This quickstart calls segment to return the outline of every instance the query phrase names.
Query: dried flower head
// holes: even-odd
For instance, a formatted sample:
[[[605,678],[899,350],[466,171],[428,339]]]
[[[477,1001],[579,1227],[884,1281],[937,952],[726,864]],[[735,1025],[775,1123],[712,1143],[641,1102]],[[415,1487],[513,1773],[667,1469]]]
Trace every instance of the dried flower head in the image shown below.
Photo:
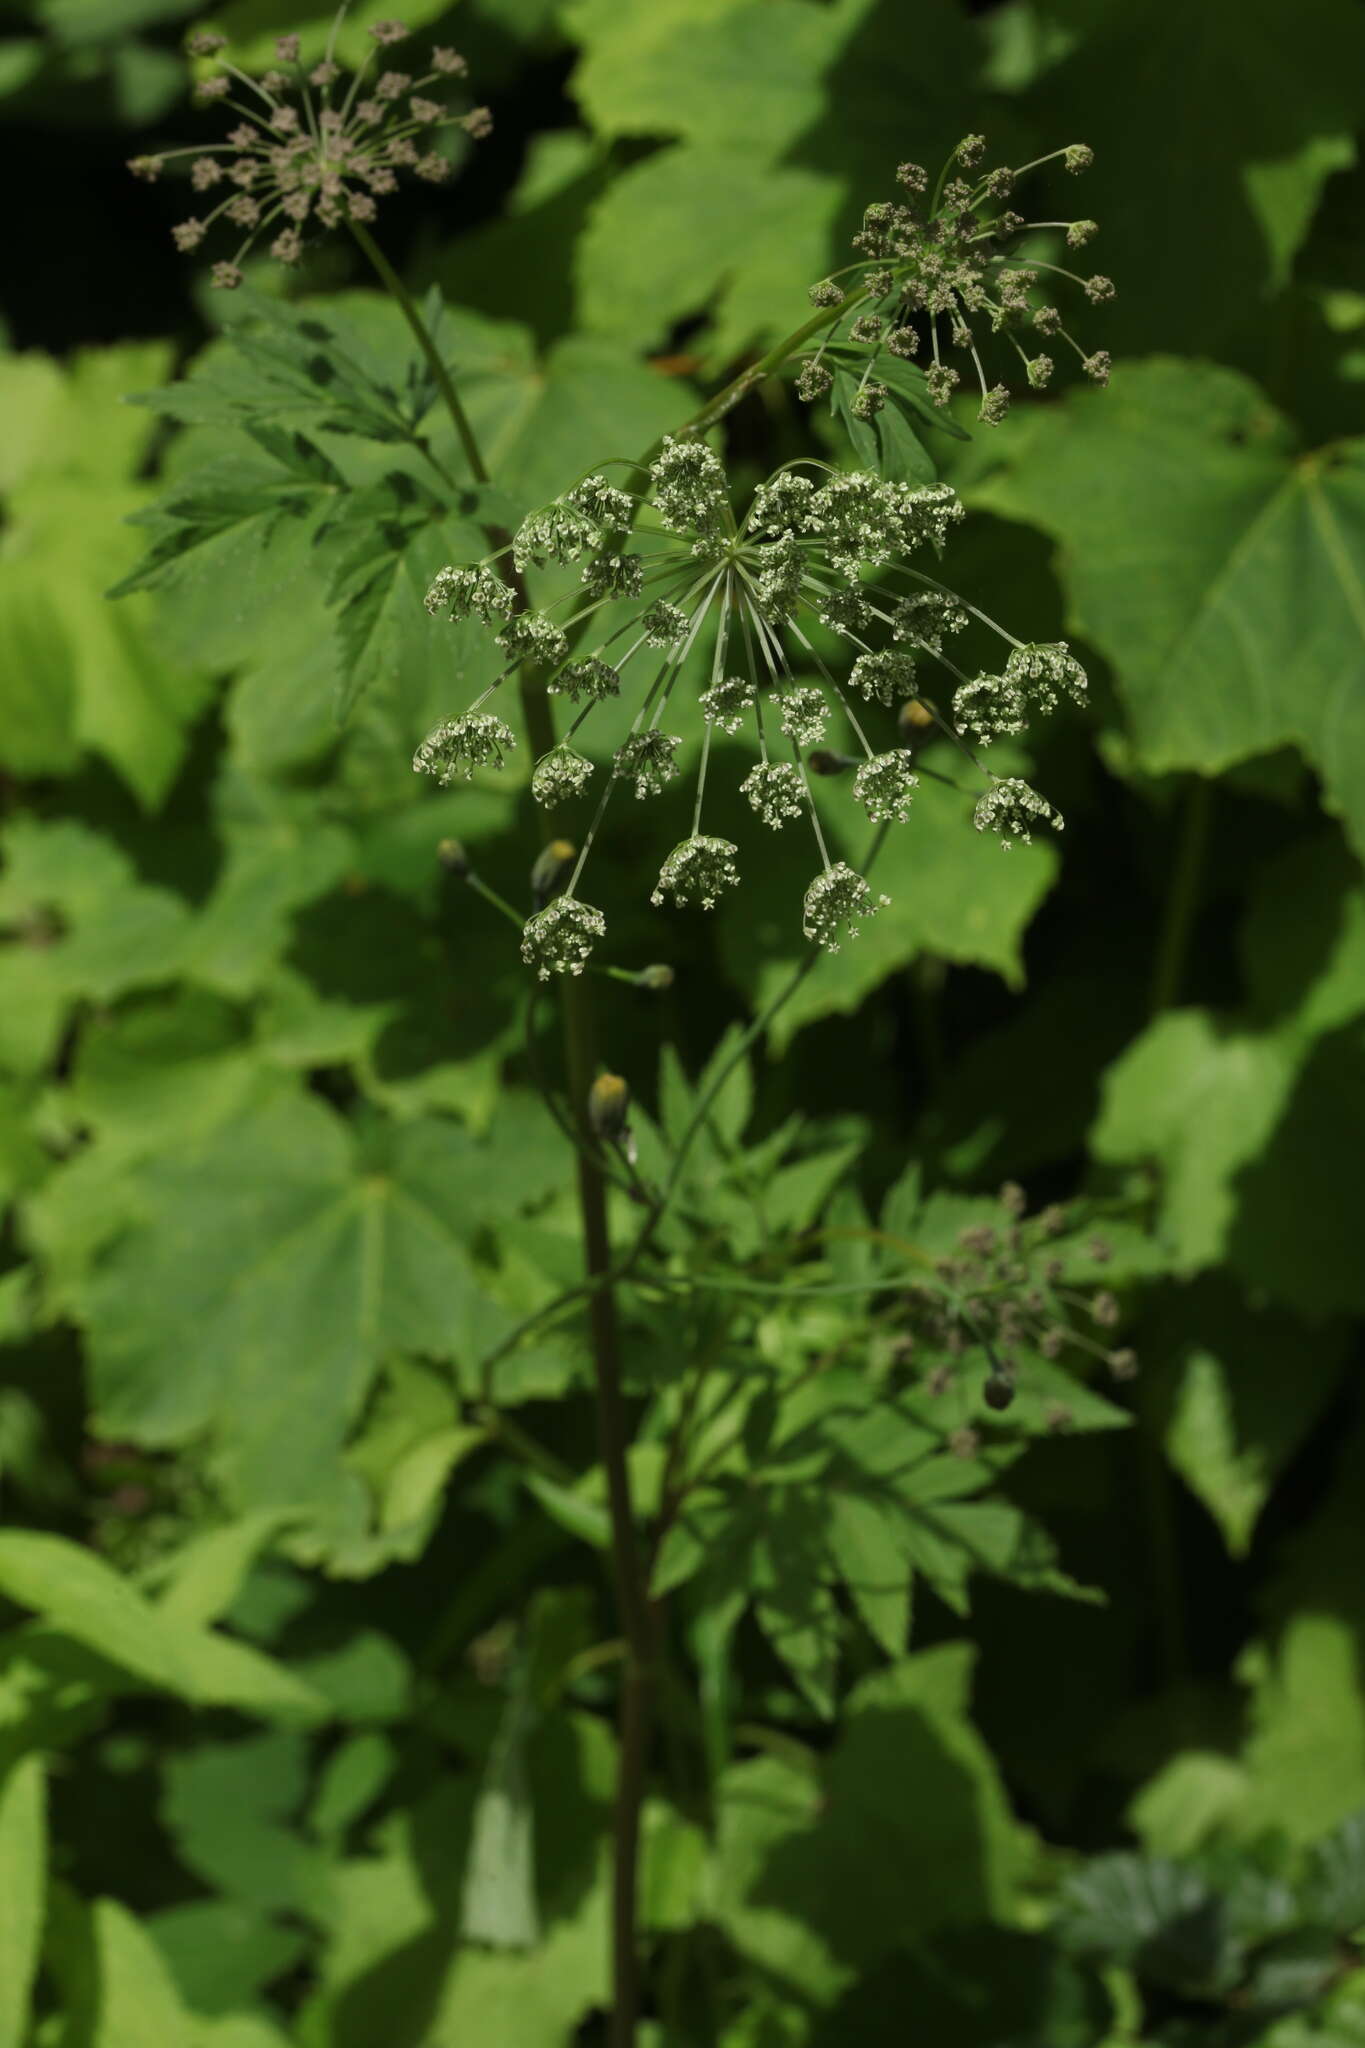
[[[1084,690],[1084,675],[1064,646],[1019,643],[914,561],[941,549],[962,508],[948,485],[917,487],[810,463],[783,468],[756,489],[746,516],[736,517],[723,466],[703,441],[667,440],[637,492],[620,489],[595,472],[528,516],[508,546],[516,562],[533,571],[551,564],[576,574],[540,609],[515,610],[513,594],[491,561],[440,570],[426,599],[432,615],[483,620],[506,659],[502,672],[461,718],[444,723],[419,747],[415,765],[446,778],[499,760],[508,731],[484,706],[516,671],[530,666],[549,691],[575,706],[562,740],[534,766],[531,793],[549,806],[581,793],[593,769],[580,735],[603,701],[634,693],[634,717],[608,760],[607,782],[565,894],[571,901],[612,793],[629,785],[640,799],[660,795],[677,776],[681,737],[672,714],[688,696],[703,743],[691,833],[665,860],[653,900],[711,906],[739,879],[735,846],[703,829],[703,801],[714,742],[749,725],[759,757],[739,785],[755,816],[770,829],[808,820],[816,841],[820,869],[805,896],[806,936],[831,948],[881,906],[865,879],[830,851],[812,794],[811,774],[853,770],[853,795],[876,825],[905,821],[919,780],[911,747],[888,713],[905,704],[917,710],[916,745],[933,729],[973,759],[964,739],[933,702],[923,671],[935,663],[958,685],[958,726],[987,737]],[[1004,673],[988,680],[1009,706],[1007,726],[942,650],[970,621],[1005,643]],[[1052,810],[1022,783],[993,780],[977,807],[977,823],[1008,838]],[[554,615],[562,606],[567,623],[586,628],[580,652]],[[878,718],[891,728],[878,746],[861,723]],[[847,726],[847,741],[822,744],[835,718]],[[820,634],[832,634],[840,652],[827,663]]]
[[[855,417],[872,418],[885,402],[886,390],[874,374],[883,352],[902,361],[926,353],[925,385],[934,404],[947,405],[961,373],[943,358],[951,350],[968,357],[980,391],[980,423],[998,424],[1008,412],[1011,392],[1003,382],[988,385],[979,343],[984,332],[1005,335],[1022,363],[1028,386],[1041,389],[1052,370],[1050,358],[1027,355],[1015,332],[1029,318],[1042,332],[1059,335],[1072,347],[1087,375],[1102,383],[1108,376],[1108,356],[1087,354],[1061,324],[1061,314],[1038,296],[1044,277],[1076,288],[1094,305],[1114,297],[1113,282],[1104,276],[1081,277],[1046,258],[1046,236],[1061,232],[1069,249],[1083,247],[1099,231],[1094,220],[1031,220],[1004,205],[1020,177],[1054,161],[1077,173],[1094,161],[1089,147],[1075,143],[1018,168],[981,169],[985,139],[973,134],[956,145],[930,194],[928,175],[920,165],[902,164],[897,173],[901,196],[869,206],[853,239],[854,262],[809,288],[813,306],[836,312],[817,351],[803,359],[797,382],[798,395],[809,401],[829,391],[840,359],[865,360],[852,407]]]
[[[333,56],[340,9],[323,59],[308,72],[302,68],[299,36],[286,33],[275,40],[276,66],[253,79],[222,55],[227,39],[211,31],[197,31],[186,40],[191,57],[212,60],[218,69],[196,81],[195,96],[203,104],[223,103],[238,117],[226,140],[132,159],[129,169],[149,180],[169,161],[191,157],[191,183],[198,192],[226,183],[228,195],[204,218],[187,220],[173,230],[178,249],[192,250],[219,219],[246,231],[232,258],[213,265],[213,285],[231,290],[241,283],[243,260],[258,240],[269,233],[270,254],[290,266],[304,253],[304,231],[327,231],[348,223],[363,226],[375,217],[378,200],[396,190],[400,172],[409,170],[429,183],[449,177],[451,161],[431,144],[440,129],[460,128],[475,138],[489,131],[487,109],[455,111],[425,89],[444,90],[466,67],[451,49],[433,49],[429,68],[420,75],[384,71],[364,94],[361,87],[379,52],[406,39],[408,31],[399,21],[381,21],[370,28],[371,46],[349,84]]]

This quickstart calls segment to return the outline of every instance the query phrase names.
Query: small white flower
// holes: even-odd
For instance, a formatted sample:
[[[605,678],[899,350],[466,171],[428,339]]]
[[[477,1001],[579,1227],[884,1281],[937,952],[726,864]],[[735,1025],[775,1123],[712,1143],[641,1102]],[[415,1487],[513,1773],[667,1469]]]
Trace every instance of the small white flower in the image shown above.
[[[839,951],[841,936],[857,937],[861,921],[889,905],[890,899],[884,895],[874,898],[868,882],[845,863],[839,862],[825,868],[810,884],[804,899],[803,929],[805,937],[831,953]]]
[[[821,691],[817,687],[804,685],[785,690],[779,699],[779,719],[783,733],[799,747],[817,744],[823,737],[829,714],[829,707]]]
[[[665,600],[657,600],[646,609],[639,622],[647,644],[660,649],[675,645],[685,638],[688,626],[687,618],[680,608]]]
[[[496,643],[515,661],[528,660],[534,663],[552,666],[562,662],[568,654],[568,642],[560,628],[542,615],[529,610],[512,615],[496,637]]]
[[[636,797],[640,799],[661,793],[666,785],[678,772],[675,757],[680,741],[678,736],[667,734],[655,727],[629,736],[615,755],[616,773],[626,779],[634,778]]]
[[[780,829],[789,820],[800,816],[807,801],[806,787],[796,767],[788,763],[765,763],[755,766],[740,784],[740,790],[763,823],[774,829]]]
[[[506,618],[513,610],[516,601],[514,592],[486,566],[460,567],[447,565],[438,572],[426,594],[425,607],[434,617],[444,612],[453,622],[475,615],[487,626],[496,618]]]
[[[457,779],[469,780],[476,768],[486,766],[502,769],[504,752],[517,746],[515,736],[505,722],[493,714],[469,712],[454,720],[445,721],[426,736],[413,755],[414,771],[432,774],[443,788]]]
[[[875,757],[863,764],[854,779],[853,792],[855,799],[863,805],[873,823],[905,822],[919,781],[912,769],[912,755],[907,749],[898,749]]]
[[[597,909],[570,896],[560,896],[530,918],[524,927],[521,948],[522,961],[537,970],[540,979],[547,981],[552,973],[580,974],[595,942],[605,935],[605,919]]]
[[[901,699],[915,694],[916,664],[914,657],[901,647],[859,655],[853,666],[849,679],[850,686],[862,692],[869,702],[876,701],[889,706]]]
[[[593,763],[567,745],[561,744],[548,752],[536,763],[531,780],[531,793],[534,800],[547,807],[553,807],[578,795],[594,773]]]
[[[755,697],[754,685],[747,677],[735,676],[719,680],[702,694],[699,701],[703,715],[707,721],[718,726],[727,734],[734,735],[739,731]]]
[[[1030,825],[1035,821],[1049,823],[1058,831],[1064,828],[1064,819],[1044,798],[1021,778],[1007,778],[997,782],[978,801],[975,807],[973,821],[978,831],[992,830],[1000,837],[1002,848],[1007,851],[1016,837],[1026,843],[1031,841]]]
[[[581,695],[594,702],[618,695],[620,690],[620,674],[613,666],[595,657],[569,661],[548,681],[547,688],[550,693],[563,693],[576,703]]]
[[[984,748],[996,736],[1014,736],[1023,732],[1026,724],[1026,707],[1022,693],[1007,672],[999,676],[981,675],[957,688],[953,701],[954,718],[959,729],[974,734]]]
[[[698,901],[703,909],[712,909],[723,887],[738,885],[739,875],[735,860],[737,849],[732,843],[718,837],[695,835],[674,848],[664,862],[651,901],[659,907],[669,895],[678,906]]]

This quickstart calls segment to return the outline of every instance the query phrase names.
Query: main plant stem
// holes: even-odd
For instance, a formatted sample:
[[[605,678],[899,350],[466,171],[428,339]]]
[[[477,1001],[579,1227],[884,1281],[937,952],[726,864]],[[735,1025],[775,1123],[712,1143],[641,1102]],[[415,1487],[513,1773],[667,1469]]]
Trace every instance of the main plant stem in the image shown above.
[[[611,2048],[633,2048],[639,2001],[637,1906],[640,1825],[655,1688],[653,1620],[649,1606],[628,1471],[629,1428],[621,1384],[619,1327],[615,1291],[609,1280],[611,1254],[604,1178],[597,1164],[589,1132],[577,1149],[578,1188],[588,1279],[597,1282],[588,1296],[588,1319],[593,1358],[599,1452],[607,1483],[613,1578],[626,1651],[620,1704],[618,1773],[613,1819]],[[564,1020],[570,1102],[575,1117],[582,1120],[596,1065],[590,997],[584,984],[575,980],[565,992]]]
[[[654,1697],[653,1629],[628,1469],[629,1427],[621,1386],[620,1345],[604,1177],[586,1124],[588,1097],[597,1067],[591,982],[573,977],[564,986],[562,1009],[570,1111],[581,1132],[577,1153],[577,1185],[589,1294],[589,1326],[596,1396],[598,1446],[607,1484],[614,1589],[626,1650],[619,1719],[620,1748],[613,1831],[611,2048],[633,2048],[639,2005],[637,1906],[640,1825]],[[489,483],[489,472],[452,377],[410,292],[363,224],[351,222],[356,240],[404,317],[431,372],[476,482]],[[522,675],[520,704],[532,756],[546,753],[555,743],[554,718],[546,694]],[[503,549],[511,538],[492,521],[484,524],[492,547]],[[528,599],[518,571],[511,575],[523,607]]]

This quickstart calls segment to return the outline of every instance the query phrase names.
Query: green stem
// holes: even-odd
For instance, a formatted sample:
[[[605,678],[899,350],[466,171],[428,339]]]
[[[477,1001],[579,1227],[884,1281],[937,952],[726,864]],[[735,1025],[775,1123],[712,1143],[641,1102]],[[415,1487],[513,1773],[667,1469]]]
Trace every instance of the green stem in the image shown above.
[[[578,1193],[589,1289],[589,1325],[597,1400],[599,1451],[607,1482],[616,1593],[627,1649],[621,1696],[620,1758],[614,1820],[611,2048],[633,2048],[639,2001],[637,1942],[637,1880],[640,1825],[653,1698],[653,1622],[647,1602],[627,1465],[629,1430],[621,1388],[619,1338],[604,1179],[586,1130],[586,1105],[596,1066],[591,984],[575,978],[564,989],[563,1015],[571,1113],[585,1136],[577,1151]],[[490,475],[460,397],[415,301],[363,224],[351,222],[358,243],[402,313],[431,370],[476,482],[487,484]],[[528,743],[537,756],[555,745],[554,719],[546,694],[523,674],[518,678]],[[487,521],[484,528],[495,549],[510,547],[510,536]],[[524,608],[528,602],[524,582],[514,567],[511,579]]]
[[[840,318],[854,305],[869,296],[862,290],[849,294],[838,306],[820,310],[766,353],[760,360],[744,369],[677,430],[678,435],[699,436],[720,420],[753,388],[780,369],[792,353],[805,342]]]
[[[611,2048],[633,2048],[639,2001],[637,1927],[639,1839],[647,1757],[654,1712],[654,1620],[648,1604],[627,1460],[630,1429],[621,1383],[620,1345],[604,1179],[590,1148],[587,1129],[577,1155],[579,1201],[584,1233],[586,1270],[595,1285],[589,1297],[589,1326],[594,1365],[599,1451],[607,1483],[613,1576],[626,1649],[620,1705],[618,1774],[613,1819]],[[583,1124],[596,1065],[590,1006],[585,1000],[570,1000],[565,1004],[566,1048],[571,1114]]]
[[[358,244],[402,313],[432,373],[443,401],[454,425],[470,469],[479,484],[488,484],[490,478],[475,436],[452,379],[416,304],[400,277],[363,223],[351,219],[349,224]]]

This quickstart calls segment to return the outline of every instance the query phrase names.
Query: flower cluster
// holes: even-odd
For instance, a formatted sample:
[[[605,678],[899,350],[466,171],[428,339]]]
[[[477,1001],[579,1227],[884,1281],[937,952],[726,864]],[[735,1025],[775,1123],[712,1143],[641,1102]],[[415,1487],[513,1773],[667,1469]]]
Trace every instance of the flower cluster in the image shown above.
[[[323,58],[305,71],[298,34],[284,34],[276,39],[277,65],[255,79],[221,56],[227,39],[214,31],[198,30],[187,41],[190,56],[216,59],[219,68],[197,81],[196,94],[203,105],[222,103],[240,117],[224,142],[134,158],[129,164],[133,174],[153,181],[170,160],[191,156],[190,181],[195,194],[223,194],[202,214],[195,214],[172,229],[177,248],[195,250],[220,219],[242,232],[235,253],[212,268],[212,284],[228,290],[242,283],[242,263],[255,242],[272,231],[270,254],[289,266],[301,259],[306,231],[369,222],[404,170],[433,183],[450,176],[451,162],[434,143],[440,131],[456,126],[477,140],[492,130],[486,107],[453,114],[439,94],[465,74],[465,61],[451,48],[435,47],[422,74],[392,69],[369,70],[408,33],[399,21],[380,21],[370,31],[372,43],[359,69],[349,79],[333,57],[339,11]]]
[[[711,908],[739,879],[737,847],[701,825],[712,738],[751,725],[759,758],[739,786],[759,822],[773,830],[807,819],[815,837],[819,868],[805,895],[803,929],[811,941],[831,951],[888,901],[828,848],[808,774],[854,769],[853,798],[881,828],[909,817],[920,772],[907,745],[875,745],[865,725],[899,707],[935,724],[979,767],[966,737],[1020,732],[1028,714],[1084,693],[1085,676],[1065,647],[1021,644],[911,559],[938,554],[963,508],[947,484],[915,487],[810,462],[786,466],[757,488],[744,519],[736,521],[723,466],[702,440],[668,440],[634,492],[593,473],[526,519],[505,550],[518,570],[577,565],[574,581],[543,609],[518,609],[519,594],[490,561],[440,570],[426,597],[433,616],[482,621],[504,657],[504,670],[465,713],[441,723],[417,748],[413,766],[445,783],[500,764],[513,735],[486,703],[519,668],[575,707],[560,740],[532,768],[531,795],[552,808],[582,795],[597,771],[577,738],[602,704],[638,684],[630,729],[612,754],[593,819],[562,894],[529,921],[523,955],[542,974],[580,971],[605,922],[576,892],[610,795],[624,785],[642,800],[661,794],[678,776],[680,679],[694,654],[703,744],[690,833],[665,859],[651,900]],[[1008,843],[1040,819],[1062,822],[1045,800],[1017,778],[990,777],[974,819]],[[1000,677],[968,679],[943,648],[972,618],[1000,637],[1009,650]],[[958,691],[951,714],[937,705],[925,666],[944,670]],[[821,746],[833,717],[846,722],[856,753],[836,753]],[[578,652],[565,628],[594,620],[604,615]]]
[[[982,327],[1006,336],[1019,359],[1028,388],[1043,389],[1052,377],[1053,360],[1035,341],[1058,338],[1076,353],[1086,374],[1100,385],[1108,381],[1112,361],[1106,351],[1087,352],[1067,330],[1058,309],[1042,292],[1052,278],[1073,286],[1096,305],[1114,297],[1116,288],[1103,274],[1083,277],[1035,252],[1041,236],[1063,233],[1067,249],[1081,249],[1098,231],[1092,219],[1031,221],[1006,204],[1023,174],[1058,160],[1073,174],[1088,169],[1094,157],[1087,145],[1073,144],[1018,168],[981,169],[985,138],[964,137],[946,161],[930,197],[927,171],[907,162],[897,168],[900,197],[868,206],[853,242],[855,261],[810,289],[815,307],[839,309],[818,351],[804,359],[796,388],[809,401],[829,391],[841,356],[866,361],[852,407],[858,418],[873,418],[887,400],[888,388],[875,373],[887,357],[907,360],[925,354],[925,385],[934,404],[946,405],[961,376],[946,358],[953,350],[969,357],[980,387],[980,422],[996,425],[1007,413],[1011,394],[1006,383],[988,383],[977,340]]]
[[[1012,1402],[1022,1351],[1053,1361],[1069,1350],[1102,1362],[1116,1381],[1132,1378],[1139,1364],[1134,1352],[1105,1338],[1121,1320],[1121,1305],[1110,1287],[1083,1290],[1065,1283],[1070,1262],[1058,1241],[1074,1229],[1065,1207],[1053,1203],[1030,1216],[1025,1193],[1016,1183],[1006,1183],[999,1192],[1001,1222],[971,1225],[960,1231],[954,1252],[936,1261],[935,1277],[907,1301],[911,1326],[900,1330],[898,1345],[902,1358],[924,1351],[939,1358],[927,1381],[931,1393],[947,1390],[962,1360],[984,1353],[988,1371],[983,1394],[988,1406],[1001,1410]],[[1091,1233],[1081,1247],[1089,1261],[1103,1267],[1112,1256],[1112,1246],[1102,1233]],[[1058,1413],[1054,1426],[1064,1427],[1068,1417]]]

